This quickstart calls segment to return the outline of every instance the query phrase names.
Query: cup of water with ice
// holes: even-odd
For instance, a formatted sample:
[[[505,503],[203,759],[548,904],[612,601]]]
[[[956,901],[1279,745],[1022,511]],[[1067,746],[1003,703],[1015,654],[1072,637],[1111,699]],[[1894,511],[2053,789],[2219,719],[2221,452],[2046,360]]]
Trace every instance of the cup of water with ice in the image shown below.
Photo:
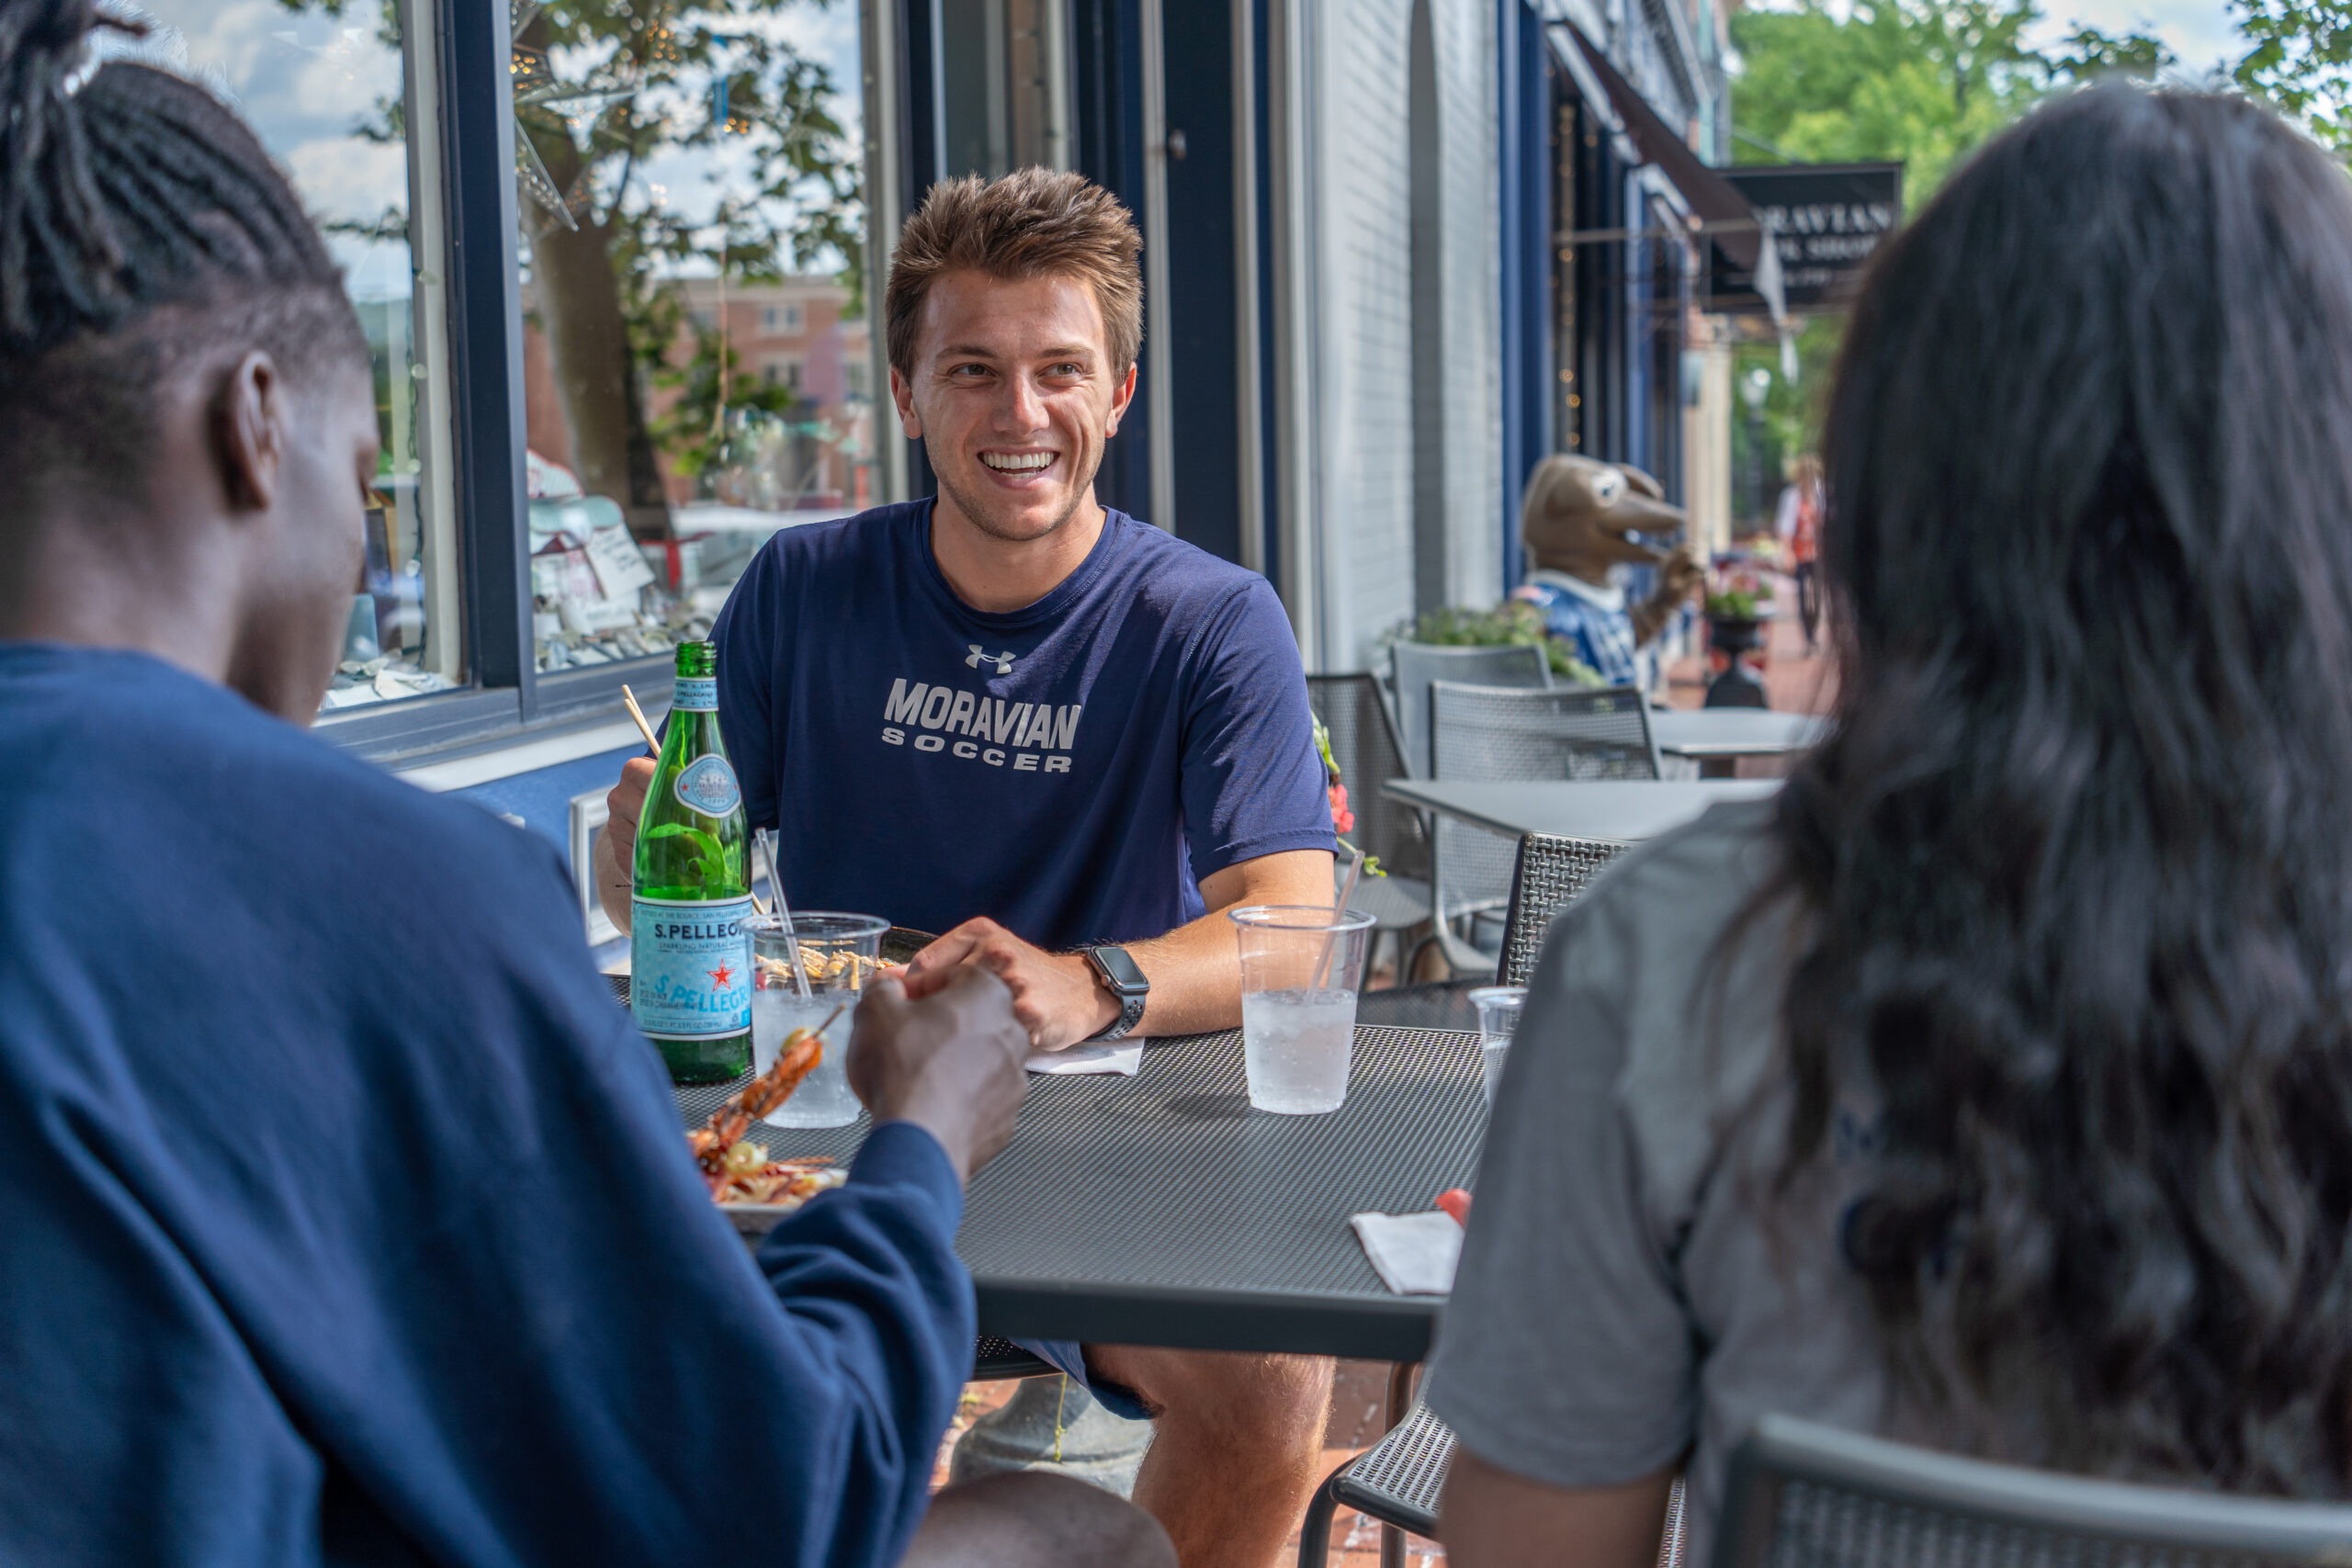
[[[1289,1114],[1326,1113],[1340,1108],[1348,1088],[1357,995],[1374,916],[1321,906],[1251,906],[1231,911],[1240,942],[1245,1069],[1250,1103],[1257,1110]]]
[[[1497,986],[1471,989],[1467,998],[1478,1013],[1484,1066],[1485,1093],[1489,1106],[1493,1104],[1505,1062],[1524,1004],[1526,990],[1524,987]]]
[[[782,920],[772,915],[751,919],[755,975],[752,1006],[753,1071],[763,1074],[774,1063],[786,1037],[796,1029],[816,1030],[839,1008],[842,1012],[821,1034],[822,1059],[784,1104],[765,1119],[770,1124],[791,1127],[832,1127],[854,1122],[862,1109],[848,1083],[847,1064],[854,1006],[879,967],[879,943],[890,923],[875,916],[808,910],[794,914],[789,941]],[[794,981],[796,948],[801,982]]]

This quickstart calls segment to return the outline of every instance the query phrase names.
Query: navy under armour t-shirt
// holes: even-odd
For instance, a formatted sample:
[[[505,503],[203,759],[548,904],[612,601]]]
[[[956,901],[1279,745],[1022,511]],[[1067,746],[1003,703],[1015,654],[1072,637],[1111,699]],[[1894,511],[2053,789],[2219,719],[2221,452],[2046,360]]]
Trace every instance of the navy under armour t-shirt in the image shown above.
[[[932,556],[928,499],[779,532],[752,561],[717,622],[720,720],[752,825],[778,828],[785,889],[797,908],[850,909],[937,933],[981,915],[1050,950],[1154,938],[1204,913],[1197,882],[1251,857],[1336,844],[1295,640],[1267,581],[1113,510],[1083,563],[1042,600],[1011,614],[978,612],[956,597]]]

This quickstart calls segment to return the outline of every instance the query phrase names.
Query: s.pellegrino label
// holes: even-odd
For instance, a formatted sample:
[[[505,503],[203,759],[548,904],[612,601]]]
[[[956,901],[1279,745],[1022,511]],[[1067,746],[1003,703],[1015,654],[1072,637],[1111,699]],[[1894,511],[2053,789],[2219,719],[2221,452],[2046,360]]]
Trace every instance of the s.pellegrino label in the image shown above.
[[[640,1028],[650,1036],[684,1042],[724,1041],[751,1028],[751,978],[747,921],[754,912],[749,896],[725,902],[653,898],[639,894],[632,900],[632,1006]]]
[[[677,647],[677,689],[656,772],[639,824],[634,866],[631,935],[631,1003],[638,1025],[662,1052],[674,1082],[723,1082],[747,1072],[751,1066],[752,914],[747,826],[738,784],[723,746],[716,706],[714,645],[693,640]]]

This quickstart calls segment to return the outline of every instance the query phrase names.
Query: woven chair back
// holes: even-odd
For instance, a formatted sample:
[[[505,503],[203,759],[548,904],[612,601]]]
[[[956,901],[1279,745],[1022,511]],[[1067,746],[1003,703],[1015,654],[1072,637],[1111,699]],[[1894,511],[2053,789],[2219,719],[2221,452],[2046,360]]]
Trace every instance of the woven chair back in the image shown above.
[[[1531,833],[1521,838],[1498,969],[1498,984],[1527,986],[1554,920],[1585,892],[1600,873],[1632,846],[1622,842],[1581,840]]]
[[[2239,1497],[2062,1475],[1951,1456],[1781,1416],[1768,1416],[1735,1452],[1713,1558],[1713,1568],[2260,1568],[2352,1562],[2352,1506]]]
[[[1442,681],[1490,687],[1541,688],[1550,686],[1549,666],[1542,649],[1530,646],[1495,647],[1456,647],[1399,642],[1391,647],[1391,682],[1399,735],[1411,777],[1440,777],[1432,770],[1430,694],[1432,682]]]
[[[1340,769],[1357,826],[1350,840],[1365,852],[1377,857],[1389,874],[1425,879],[1429,871],[1430,850],[1419,813],[1381,793],[1385,781],[1407,775],[1400,743],[1374,677],[1367,673],[1306,677],[1311,708],[1329,729],[1334,761]]]

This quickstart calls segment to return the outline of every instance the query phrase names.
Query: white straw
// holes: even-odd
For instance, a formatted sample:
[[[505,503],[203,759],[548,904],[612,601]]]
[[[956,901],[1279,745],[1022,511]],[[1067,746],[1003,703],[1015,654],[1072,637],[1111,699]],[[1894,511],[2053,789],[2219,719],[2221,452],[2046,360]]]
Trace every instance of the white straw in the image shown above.
[[[783,887],[769,829],[762,828],[755,832],[755,840],[767,861],[775,911],[781,923],[796,987],[803,1000],[809,999],[812,995],[798,947],[794,925]]]

